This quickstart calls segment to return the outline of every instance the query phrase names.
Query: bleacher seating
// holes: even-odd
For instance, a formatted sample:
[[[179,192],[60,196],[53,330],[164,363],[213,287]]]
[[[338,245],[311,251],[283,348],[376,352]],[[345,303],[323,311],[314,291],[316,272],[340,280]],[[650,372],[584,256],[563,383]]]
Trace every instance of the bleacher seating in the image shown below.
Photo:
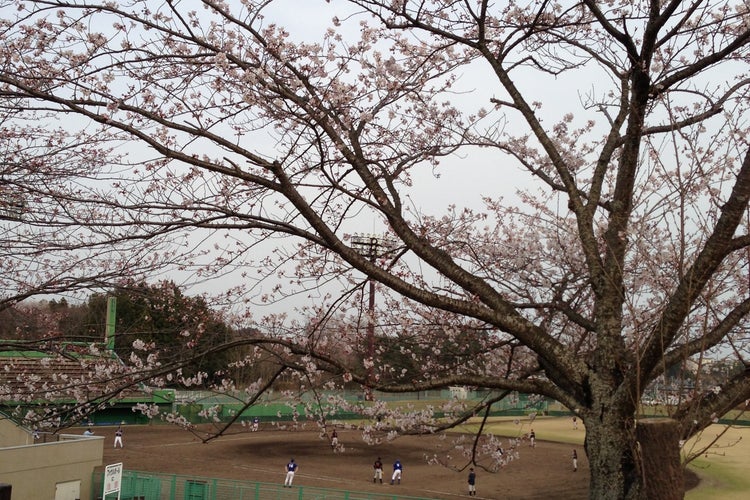
[[[10,355],[6,353],[0,357],[0,404],[11,404],[15,402],[28,402],[45,400],[51,402],[74,399],[82,393],[88,398],[92,399],[117,393],[117,398],[135,397],[143,392],[137,388],[122,388],[123,383],[127,380],[123,364],[117,358],[110,356],[101,357],[61,355],[37,353],[29,353]]]

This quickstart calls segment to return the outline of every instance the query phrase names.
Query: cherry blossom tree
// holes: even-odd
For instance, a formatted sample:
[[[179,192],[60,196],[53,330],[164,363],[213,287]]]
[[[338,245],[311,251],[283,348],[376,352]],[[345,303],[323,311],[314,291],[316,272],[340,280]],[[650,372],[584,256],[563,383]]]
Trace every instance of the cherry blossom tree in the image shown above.
[[[163,273],[178,273],[198,283],[219,276],[224,286],[216,304],[274,303],[285,298],[308,298],[298,311],[305,321],[274,314],[257,321],[266,337],[241,340],[220,348],[253,345],[278,361],[279,369],[250,388],[247,405],[280,377],[297,373],[301,391],[347,382],[392,392],[461,385],[542,395],[559,401],[585,421],[592,498],[680,498],[682,486],[674,467],[666,480],[644,482],[644,425],[637,420],[643,391],[674,365],[721,355],[748,366],[747,316],[750,309],[748,211],[750,164],[747,143],[749,6],[743,1],[488,2],[483,0],[357,0],[315,4],[328,26],[286,31],[283,0],[126,2],[3,0],[1,4],[2,172],[3,300]],[[734,371],[707,393],[683,394],[673,411],[666,457],[677,457],[678,445],[750,397],[749,371]],[[497,180],[426,203],[421,188],[439,184],[438,175],[459,170],[468,173],[482,161]],[[352,246],[352,234],[374,222],[391,244],[373,256]],[[451,424],[424,413],[399,423],[403,430],[440,430]],[[472,408],[455,407],[446,412],[458,423],[497,402],[490,397]],[[365,279],[378,283],[378,311],[364,309]],[[174,367],[142,365],[142,377],[160,377]],[[378,341],[366,338],[373,320]],[[377,402],[364,412],[389,411]],[[517,189],[501,193],[500,181]]]

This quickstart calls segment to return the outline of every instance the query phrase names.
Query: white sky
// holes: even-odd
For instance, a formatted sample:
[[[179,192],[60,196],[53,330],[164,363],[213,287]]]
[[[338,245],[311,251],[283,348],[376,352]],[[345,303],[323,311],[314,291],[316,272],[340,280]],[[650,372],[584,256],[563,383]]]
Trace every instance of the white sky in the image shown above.
[[[414,184],[408,193],[408,198],[415,208],[428,215],[439,216],[445,213],[449,205],[455,204],[459,209],[465,207],[479,210],[483,209],[482,196],[501,197],[509,203],[517,203],[515,190],[528,184],[530,179],[528,174],[520,171],[514,162],[495,151],[484,150],[476,148],[468,156],[465,151],[459,156],[443,158],[437,170],[425,165],[422,172],[414,175]],[[266,24],[274,23],[285,27],[290,33],[291,38],[309,42],[322,40],[322,33],[329,27],[334,16],[344,19],[352,10],[351,4],[341,0],[334,0],[330,3],[323,0],[274,0],[266,10]],[[453,102],[460,103],[467,109],[491,108],[489,99],[500,91],[500,87],[486,63],[480,61],[464,69],[458,84],[458,91]],[[551,121],[556,121],[562,113],[568,112],[565,106],[571,97],[576,98],[576,91],[571,92],[571,86],[550,88],[549,83],[536,78],[523,83],[524,90],[539,93],[540,100],[553,92],[561,95],[552,101],[560,105],[560,109],[544,109],[545,113],[549,113]],[[192,287],[187,293],[220,292],[229,286],[242,282],[242,277],[236,273]],[[290,302],[268,306],[270,312],[288,311],[292,304],[301,305],[308,302],[307,293]],[[379,233],[383,231],[376,221],[364,220],[357,231]],[[178,272],[153,277],[159,279],[171,278],[178,284],[193,279]],[[259,254],[266,252],[278,244],[278,239],[260,243],[255,251]],[[146,158],[152,155],[127,146],[131,153],[131,158],[141,157]],[[271,282],[260,284],[257,289],[259,295],[275,284]],[[356,24],[352,23],[352,30],[357,30]],[[358,37],[358,31],[351,34]]]
[[[486,195],[496,198],[501,197],[508,203],[517,204],[516,189],[534,184],[529,175],[520,171],[515,162],[492,151],[476,149],[469,156],[444,158],[436,171],[440,178],[432,176],[432,169],[428,167],[414,178],[414,186],[409,192],[409,198],[415,207],[430,215],[441,216],[450,204],[482,210],[481,196]],[[597,81],[594,72],[588,74],[577,71],[574,76],[562,78],[533,76],[522,80],[520,75],[517,82],[529,98],[543,102],[545,106],[540,112],[544,124],[549,125],[559,120],[563,115],[576,109],[581,110],[578,93],[593,90],[602,94],[610,85],[610,81]],[[274,0],[266,11],[266,23],[273,22],[287,28],[292,38],[308,41],[322,40],[322,34],[335,15],[342,19],[352,10],[350,4],[342,0],[327,2],[323,0]],[[458,84],[460,92],[455,101],[468,109],[491,108],[489,100],[501,90],[487,63],[478,62],[466,68]],[[243,278],[236,276],[224,277],[216,282],[196,287],[195,291],[219,291]],[[376,222],[364,220],[360,231],[381,233]],[[270,241],[259,245],[257,251],[261,253],[277,243]],[[270,309],[289,311],[289,304],[270,307]],[[516,126],[513,114],[509,114],[508,128]],[[177,272],[170,276],[179,284],[182,279]],[[517,124],[519,131],[527,128],[519,120]],[[303,296],[293,302],[304,303],[307,299]],[[272,283],[262,284],[261,289],[272,287]],[[356,24],[351,29],[356,30]]]

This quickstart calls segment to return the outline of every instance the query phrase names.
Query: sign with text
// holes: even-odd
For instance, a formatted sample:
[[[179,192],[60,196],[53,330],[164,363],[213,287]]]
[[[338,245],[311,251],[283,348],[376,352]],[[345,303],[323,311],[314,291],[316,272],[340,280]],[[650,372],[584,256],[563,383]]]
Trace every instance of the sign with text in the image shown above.
[[[112,464],[105,467],[103,495],[105,496],[112,493],[118,493],[117,498],[120,499],[120,491],[122,478],[123,466],[122,462],[117,464]]]

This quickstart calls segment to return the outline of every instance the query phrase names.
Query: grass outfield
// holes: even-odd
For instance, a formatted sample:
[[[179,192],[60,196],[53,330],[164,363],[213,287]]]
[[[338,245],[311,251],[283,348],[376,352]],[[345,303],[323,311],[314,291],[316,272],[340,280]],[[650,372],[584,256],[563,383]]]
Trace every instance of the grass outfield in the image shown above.
[[[743,500],[747,498],[750,487],[750,427],[732,427],[718,440],[708,452],[692,462],[689,467],[701,478],[700,485],[686,493],[685,500]],[[492,419],[485,427],[485,432],[508,437],[519,437],[534,428],[537,439],[582,445],[586,433],[579,420],[578,430],[574,430],[572,419],[568,417],[538,417],[532,422],[523,417],[502,417]],[[724,430],[726,426],[714,425],[686,444],[684,448],[686,452],[697,451],[698,447],[707,446],[718,434]],[[457,430],[464,432],[475,432],[479,423],[468,423]]]
[[[750,437],[750,427],[733,427],[720,437],[716,443],[707,453],[691,463],[691,470],[695,471],[701,479],[699,486],[686,494],[686,500],[742,500],[747,499],[750,488]],[[725,426],[715,425],[710,427],[700,436],[686,444],[685,450],[690,451],[700,446],[707,446],[720,433],[724,430]]]

